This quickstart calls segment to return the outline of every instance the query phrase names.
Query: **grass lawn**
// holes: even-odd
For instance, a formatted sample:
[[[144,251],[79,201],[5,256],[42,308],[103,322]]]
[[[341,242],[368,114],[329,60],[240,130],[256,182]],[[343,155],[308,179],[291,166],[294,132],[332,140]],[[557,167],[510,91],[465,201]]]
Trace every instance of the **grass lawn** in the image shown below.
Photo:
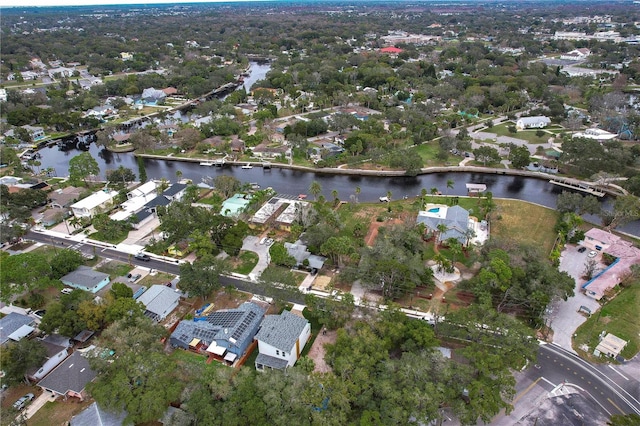
[[[239,263],[234,269],[235,272],[241,274],[249,274],[253,269],[258,262],[259,259],[257,254],[253,252],[249,251],[241,251],[238,257]]]
[[[430,142],[419,145],[412,149],[419,154],[423,161],[425,167],[434,166],[438,166],[457,165],[462,159],[461,157],[449,154],[446,160],[441,160],[436,157],[440,149],[437,142]]]
[[[555,210],[519,200],[494,200],[497,206],[491,222],[491,236],[495,238],[508,239],[513,240],[518,243],[532,243],[541,248],[546,255],[551,252],[556,236],[556,234],[553,229],[559,215]]]
[[[538,129],[526,130],[520,130],[515,133],[511,133],[508,129],[509,126],[513,126],[516,124],[512,122],[505,122],[507,123],[502,123],[491,128],[485,131],[495,133],[499,136],[506,136],[521,139],[526,141],[531,144],[544,144],[552,134],[548,133],[547,131],[543,130],[544,134],[540,137],[536,135]]]
[[[300,357],[307,356],[310,351],[316,338],[320,332],[322,326],[316,317],[309,309],[305,308],[303,311],[303,316],[308,320],[311,325],[311,333],[310,337],[303,350]]]
[[[165,284],[169,282],[175,278],[175,275],[159,272],[154,275],[148,275],[143,278],[138,284],[148,287],[152,285],[159,284]]]
[[[169,356],[172,358],[182,367],[193,374],[194,378],[201,377],[203,372],[207,371],[211,372],[221,368],[228,368],[215,361],[208,364],[206,362],[207,356],[198,354],[180,349],[175,349],[173,353]]]
[[[112,260],[104,264],[97,268],[98,271],[108,274],[112,277],[125,276],[134,268],[128,264]]]
[[[82,402],[77,401],[75,398],[71,398],[68,402],[58,400],[54,402],[47,402],[43,407],[38,410],[32,418],[27,421],[28,426],[59,426],[66,425],[71,418],[79,413],[93,402],[90,400],[86,400]]]
[[[574,349],[584,356],[593,361],[599,360],[592,354],[599,341],[599,336],[602,331],[613,334],[628,342],[621,354],[626,359],[631,359],[640,349],[640,317],[637,312],[640,305],[640,279],[629,287],[624,289],[612,300],[606,304],[577,329],[573,344]],[[587,353],[580,349],[585,343],[589,349]]]
[[[127,238],[129,230],[127,230],[124,232],[112,235],[105,235],[99,231],[90,234],[89,237],[96,240],[106,242],[113,244],[119,244]]]

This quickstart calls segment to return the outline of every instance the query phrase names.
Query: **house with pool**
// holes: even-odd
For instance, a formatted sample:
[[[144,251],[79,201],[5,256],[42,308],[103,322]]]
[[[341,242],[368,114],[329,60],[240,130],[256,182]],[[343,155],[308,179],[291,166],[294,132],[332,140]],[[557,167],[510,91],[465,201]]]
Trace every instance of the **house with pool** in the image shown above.
[[[434,236],[437,243],[441,243],[450,239],[454,238],[464,246],[472,244],[477,245],[481,245],[488,239],[489,233],[489,227],[487,222],[483,220],[481,221],[474,217],[469,215],[469,211],[457,205],[449,206],[442,204],[427,204],[424,211],[419,211],[417,218],[417,224],[425,224],[425,232],[430,236]]]

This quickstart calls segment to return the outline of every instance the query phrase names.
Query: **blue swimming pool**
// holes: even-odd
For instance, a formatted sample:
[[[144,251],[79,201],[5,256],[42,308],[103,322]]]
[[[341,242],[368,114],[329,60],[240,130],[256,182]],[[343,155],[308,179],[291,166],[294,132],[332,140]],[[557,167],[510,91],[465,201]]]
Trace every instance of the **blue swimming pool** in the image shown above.
[[[433,213],[438,213],[440,209],[441,208],[432,208],[428,210],[428,212]]]

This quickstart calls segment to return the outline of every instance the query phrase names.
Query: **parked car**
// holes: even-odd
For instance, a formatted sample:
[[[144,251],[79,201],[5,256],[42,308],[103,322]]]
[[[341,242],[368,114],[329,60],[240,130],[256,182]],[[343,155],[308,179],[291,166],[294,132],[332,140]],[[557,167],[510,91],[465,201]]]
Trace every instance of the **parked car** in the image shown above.
[[[581,247],[576,250],[580,253],[582,253],[586,251],[586,247]]]
[[[588,257],[591,258],[593,258],[597,256],[598,253],[595,251],[591,251],[588,253]]]
[[[139,253],[134,256],[135,258],[136,259],[144,261],[150,261],[151,259],[149,255],[143,253]]]
[[[141,278],[141,274],[137,274],[133,275],[127,280],[131,283],[132,283],[136,281]]]
[[[65,294],[69,294],[74,290],[70,288],[63,288],[61,291],[61,293],[67,295]]]
[[[46,314],[46,310],[38,310],[34,312],[33,315],[40,319]]]
[[[21,410],[25,408],[28,402],[32,401],[35,397],[33,393],[28,393],[19,399],[13,404],[13,408],[17,410]]]
[[[274,241],[272,238],[268,238],[265,243],[268,246],[272,245]]]

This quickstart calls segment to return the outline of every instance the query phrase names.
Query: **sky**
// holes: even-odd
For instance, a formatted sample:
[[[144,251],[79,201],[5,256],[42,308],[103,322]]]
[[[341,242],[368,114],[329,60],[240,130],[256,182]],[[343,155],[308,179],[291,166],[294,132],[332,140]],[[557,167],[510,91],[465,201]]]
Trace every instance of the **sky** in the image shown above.
[[[213,3],[225,1],[226,2],[251,1],[260,1],[258,0],[155,0],[151,1],[137,0],[28,0],[24,1],[20,0],[0,0],[0,8],[5,7],[18,7],[59,6],[74,6],[97,5],[130,4],[155,4],[162,3],[166,4],[193,3]]]

